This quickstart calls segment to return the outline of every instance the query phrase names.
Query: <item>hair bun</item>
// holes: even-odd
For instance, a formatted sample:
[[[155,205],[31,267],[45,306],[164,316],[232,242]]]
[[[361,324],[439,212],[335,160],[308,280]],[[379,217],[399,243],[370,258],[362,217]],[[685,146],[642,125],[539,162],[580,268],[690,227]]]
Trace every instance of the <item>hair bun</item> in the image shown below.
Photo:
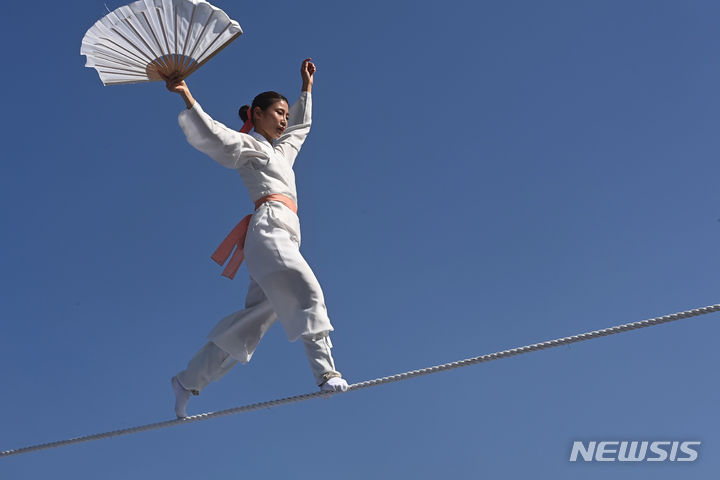
[[[246,104],[247,105],[244,105],[240,108],[238,113],[240,118],[243,122],[247,122],[248,118],[248,112],[250,108],[250,106]]]

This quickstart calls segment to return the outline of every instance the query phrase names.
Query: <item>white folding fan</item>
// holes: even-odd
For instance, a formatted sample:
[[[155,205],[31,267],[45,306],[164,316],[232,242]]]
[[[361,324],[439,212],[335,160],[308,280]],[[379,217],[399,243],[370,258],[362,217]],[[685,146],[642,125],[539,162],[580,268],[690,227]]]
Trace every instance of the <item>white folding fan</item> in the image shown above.
[[[178,77],[184,79],[242,34],[241,26],[220,9],[203,0],[139,0],[113,11],[98,21],[87,32],[82,41],[81,54],[87,57],[86,67],[91,67],[96,69],[104,85],[135,83],[162,80],[162,75]]]

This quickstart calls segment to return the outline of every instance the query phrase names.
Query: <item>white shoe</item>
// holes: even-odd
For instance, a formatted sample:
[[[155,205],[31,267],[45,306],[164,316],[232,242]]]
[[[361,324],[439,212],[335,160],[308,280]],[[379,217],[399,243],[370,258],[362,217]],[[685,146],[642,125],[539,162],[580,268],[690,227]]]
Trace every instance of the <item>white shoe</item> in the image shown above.
[[[175,413],[178,418],[185,418],[188,416],[186,412],[186,407],[189,401],[190,396],[191,392],[183,387],[178,380],[176,376],[171,379],[171,383],[175,397]]]
[[[321,387],[321,391],[328,392],[344,392],[348,390],[348,384],[345,379],[338,377],[333,377],[326,381]]]

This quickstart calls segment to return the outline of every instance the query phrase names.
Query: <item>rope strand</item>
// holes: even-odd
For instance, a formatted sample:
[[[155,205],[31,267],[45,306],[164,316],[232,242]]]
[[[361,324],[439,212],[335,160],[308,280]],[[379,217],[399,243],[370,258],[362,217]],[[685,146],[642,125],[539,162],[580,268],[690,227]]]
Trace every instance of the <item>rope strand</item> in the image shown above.
[[[574,343],[671,322],[720,311],[720,304],[709,306],[649,319],[542,342],[430,367],[366,381],[350,385],[347,391],[353,391],[463,367]],[[200,414],[181,419],[177,419],[79,437],[0,452],[0,457],[16,455],[65,446],[147,431],[219,417],[289,404],[321,397],[328,397],[342,393],[316,392],[251,404],[219,411]]]

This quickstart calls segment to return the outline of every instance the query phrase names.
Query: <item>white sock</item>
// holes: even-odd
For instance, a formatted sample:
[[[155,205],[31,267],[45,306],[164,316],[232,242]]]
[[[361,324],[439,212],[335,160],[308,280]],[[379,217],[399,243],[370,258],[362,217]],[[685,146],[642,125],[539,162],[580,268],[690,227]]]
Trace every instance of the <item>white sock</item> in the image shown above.
[[[338,377],[332,377],[320,387],[322,391],[335,392],[344,392],[348,390],[348,385],[345,379]]]
[[[173,377],[171,381],[172,388],[175,395],[175,413],[178,418],[184,418],[188,416],[186,412],[186,407],[189,401],[190,396],[191,392],[183,387],[178,380],[177,377]]]

